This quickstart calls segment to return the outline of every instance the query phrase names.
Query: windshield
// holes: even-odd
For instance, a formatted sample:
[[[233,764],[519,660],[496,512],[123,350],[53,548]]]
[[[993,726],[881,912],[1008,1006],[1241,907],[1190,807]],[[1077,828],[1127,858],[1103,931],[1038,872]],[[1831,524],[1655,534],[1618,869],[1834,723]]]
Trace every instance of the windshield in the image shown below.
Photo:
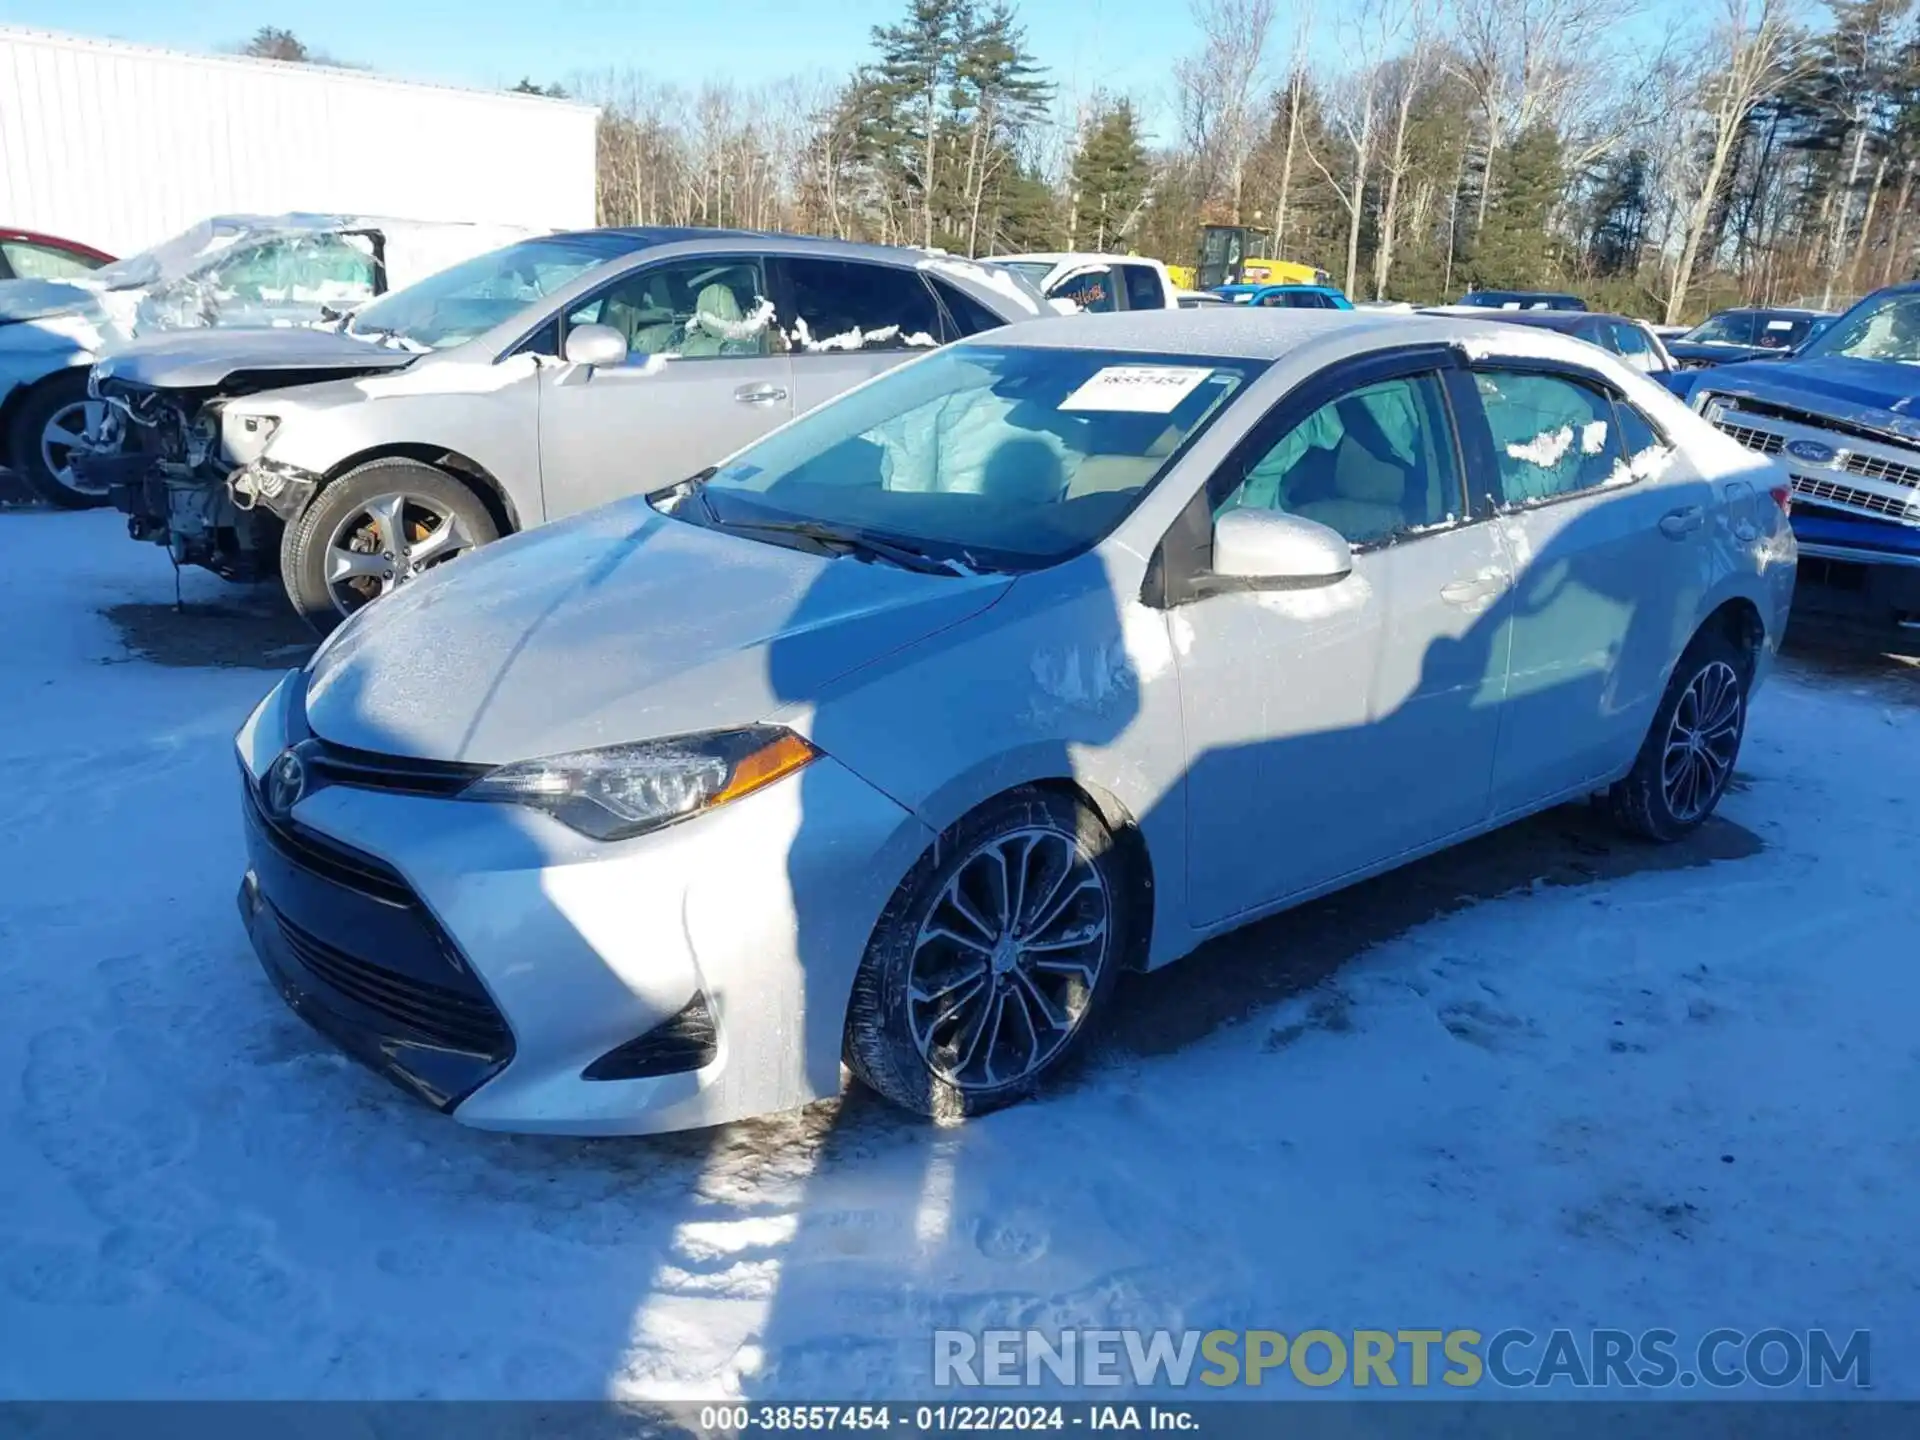
[[[512,318],[528,305],[561,288],[586,271],[626,252],[610,249],[603,238],[585,235],[549,237],[521,242],[466,261],[385,296],[358,311],[349,325],[350,333],[377,339],[391,337],[428,350],[458,345]]]
[[[1802,355],[1838,357],[1920,364],[1920,292],[1906,291],[1875,297],[1871,296],[1834,321],[1803,348]]]
[[[891,540],[970,565],[1027,570],[1063,559],[1102,539],[1240,388],[1267,366],[1258,360],[969,344],[934,353],[812,412],[742,452],[708,480],[705,497],[720,524],[807,521]]]
[[[1044,284],[1047,277],[1056,267],[1053,262],[1046,261],[1004,260],[993,260],[988,263],[1013,272],[1030,281],[1037,286]]]

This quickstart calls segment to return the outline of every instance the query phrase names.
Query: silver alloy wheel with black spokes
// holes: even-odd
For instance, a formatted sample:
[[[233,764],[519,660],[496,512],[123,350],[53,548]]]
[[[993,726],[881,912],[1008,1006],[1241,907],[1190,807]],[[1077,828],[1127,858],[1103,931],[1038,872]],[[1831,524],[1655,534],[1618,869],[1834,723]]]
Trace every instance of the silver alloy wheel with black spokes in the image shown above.
[[[1020,1099],[1079,1050],[1131,950],[1136,894],[1144,888],[1102,817],[1084,799],[1057,789],[1021,787],[985,802],[942,834],[898,886],[871,934],[848,1000],[842,1055],[857,1078],[897,1105],[943,1121],[980,1114]]]
[[[39,444],[41,463],[58,484],[79,496],[105,497],[105,487],[87,485],[73,472],[72,461],[75,452],[83,447],[86,436],[98,432],[104,417],[103,402],[84,400],[66,404],[48,416],[41,429]]]
[[[1746,701],[1763,639],[1756,625],[1737,629],[1712,622],[1697,633],[1673,671],[1631,769],[1607,791],[1606,801],[1616,823],[1632,835],[1659,842],[1673,842],[1705,822],[1726,792],[1735,771],[1747,712]]]
[[[280,545],[279,568],[288,598],[302,618],[320,634],[328,633],[349,615],[432,569],[497,539],[506,525],[473,482],[413,457],[387,456],[368,461],[325,483],[300,516],[287,523]]]
[[[1036,1076],[1072,1038],[1089,1007],[1108,956],[1112,902],[1104,878],[1073,836],[1051,828],[1021,828],[981,842],[947,879],[917,935],[909,968],[908,1017],[916,1047],[931,1072],[962,1091],[989,1091]]]
[[[1714,660],[1697,671],[1682,693],[1669,724],[1662,761],[1661,780],[1667,807],[1676,821],[1689,825],[1702,818],[1718,799],[1732,773],[1742,731],[1743,687],[1734,666],[1723,660]]]
[[[375,496],[341,518],[327,537],[324,558],[326,579],[335,608],[344,616],[400,586],[419,573],[473,547],[478,542],[467,531],[454,508],[425,495],[396,492]]]

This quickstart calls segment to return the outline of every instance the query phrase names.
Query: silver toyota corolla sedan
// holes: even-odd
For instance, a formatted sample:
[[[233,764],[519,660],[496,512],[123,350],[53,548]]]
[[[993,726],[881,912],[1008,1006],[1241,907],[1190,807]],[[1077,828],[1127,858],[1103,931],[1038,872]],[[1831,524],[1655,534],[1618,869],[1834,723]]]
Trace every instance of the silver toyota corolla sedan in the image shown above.
[[[949,1118],[1016,1099],[1072,1052],[1124,968],[1160,967],[1215,934],[1567,799],[1599,794],[1629,832],[1670,841],[1708,816],[1733,772],[1748,706],[1786,622],[1795,560],[1781,475],[1612,356],[1564,337],[1474,320],[1237,309],[1047,319],[935,352],[867,383],[683,482],[508,540],[366,609],[269,694],[239,733],[250,860],[240,902],[258,954],[286,1000],[345,1049],[460,1121],[497,1129],[629,1134],[707,1125],[838,1093],[843,1068],[902,1106]]]

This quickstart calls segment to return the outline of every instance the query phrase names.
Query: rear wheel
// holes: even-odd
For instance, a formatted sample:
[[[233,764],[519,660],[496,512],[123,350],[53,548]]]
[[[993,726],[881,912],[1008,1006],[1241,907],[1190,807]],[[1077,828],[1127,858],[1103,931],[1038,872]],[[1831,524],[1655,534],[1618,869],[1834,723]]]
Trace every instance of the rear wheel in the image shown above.
[[[74,473],[71,460],[89,431],[98,431],[104,406],[87,396],[85,370],[71,370],[44,382],[22,402],[8,433],[8,461],[15,472],[42,500],[64,509],[83,509],[104,506],[109,498],[104,488],[87,488]]]
[[[1709,818],[1731,781],[1744,731],[1753,658],[1723,635],[1709,631],[1695,637],[1676,667],[1632,771],[1609,790],[1608,805],[1617,823],[1634,835],[1661,842],[1676,841]]]
[[[483,501],[465,484],[431,465],[398,457],[372,461],[351,471],[325,487],[297,520],[287,526],[281,541],[281,573],[288,597],[303,619],[323,635],[362,606],[409,582],[425,571],[498,538],[498,528]]]
[[[859,1080],[905,1109],[943,1119],[983,1113],[1024,1097],[1074,1050],[1097,1007],[1112,988],[1125,949],[1127,914],[1112,836],[1091,809],[1064,795],[1023,789],[991,802],[947,833],[902,883],[876,927],[855,983],[845,1035],[845,1058]]]

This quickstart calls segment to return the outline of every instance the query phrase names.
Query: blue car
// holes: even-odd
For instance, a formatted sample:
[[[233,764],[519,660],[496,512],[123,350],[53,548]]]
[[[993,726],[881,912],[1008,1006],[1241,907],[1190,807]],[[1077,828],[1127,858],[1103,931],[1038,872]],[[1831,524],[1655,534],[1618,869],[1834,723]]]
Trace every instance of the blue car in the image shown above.
[[[1801,622],[1867,634],[1890,648],[1920,647],[1920,367],[1920,283],[1907,283],[1871,293],[1786,358],[1736,362],[1661,376],[1669,388],[1735,440],[1780,462],[1789,478],[1800,561],[1794,614]]]
[[[1235,303],[1268,308],[1298,308],[1352,310],[1354,306],[1345,294],[1336,287],[1295,283],[1271,284],[1241,283],[1217,287],[1215,292]]]

